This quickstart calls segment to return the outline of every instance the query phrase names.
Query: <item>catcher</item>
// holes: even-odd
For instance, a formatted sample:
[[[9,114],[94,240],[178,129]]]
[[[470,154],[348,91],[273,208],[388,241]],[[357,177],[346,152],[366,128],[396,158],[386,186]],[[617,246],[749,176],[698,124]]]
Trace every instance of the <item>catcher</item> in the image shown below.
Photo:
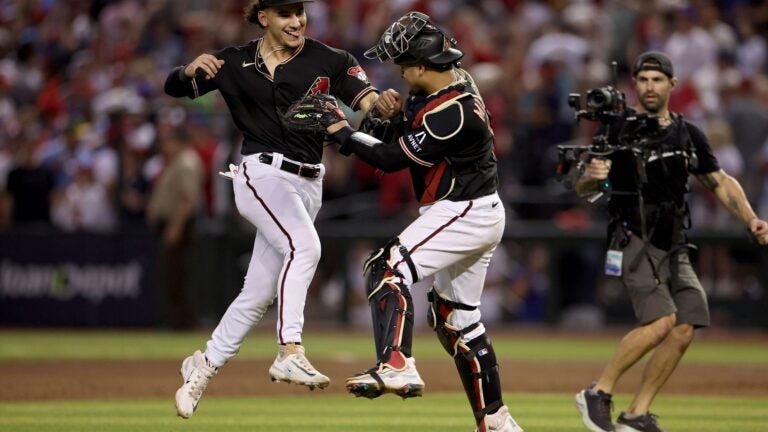
[[[309,97],[293,105],[283,118],[287,127],[296,131],[326,130],[344,153],[354,153],[367,163],[388,173],[409,167],[416,195],[421,203],[420,216],[382,248],[372,252],[364,266],[367,293],[372,313],[378,362],[375,367],[347,379],[346,388],[357,396],[375,398],[385,393],[394,393],[404,398],[421,396],[424,386],[412,356],[413,308],[409,286],[423,278],[435,276],[435,284],[428,296],[430,301],[429,320],[441,343],[454,360],[477,424],[477,431],[522,432],[503,403],[497,359],[478,310],[488,263],[504,231],[505,211],[497,192],[498,180],[489,115],[471,77],[457,65],[463,54],[426,15],[412,11],[394,22],[365,55],[383,62],[391,58],[402,68],[402,76],[412,89],[404,104],[398,91],[384,91],[361,126],[362,133],[352,130],[333,101],[326,97]]]

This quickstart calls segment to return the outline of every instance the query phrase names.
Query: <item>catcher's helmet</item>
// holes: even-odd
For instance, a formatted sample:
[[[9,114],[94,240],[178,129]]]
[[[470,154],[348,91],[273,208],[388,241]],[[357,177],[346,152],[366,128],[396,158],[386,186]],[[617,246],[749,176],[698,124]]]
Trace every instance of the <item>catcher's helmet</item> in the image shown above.
[[[391,58],[397,65],[413,65],[420,64],[439,69],[447,69],[453,66],[463,57],[463,53],[456,48],[456,40],[448,38],[442,30],[433,23],[427,15],[417,12],[409,12],[391,25],[381,36],[376,46],[371,48],[364,53],[365,57],[371,59],[378,58],[382,63]]]
[[[315,0],[258,0],[258,8],[262,10],[266,8],[277,6],[281,6],[289,4],[309,2],[313,2]]]

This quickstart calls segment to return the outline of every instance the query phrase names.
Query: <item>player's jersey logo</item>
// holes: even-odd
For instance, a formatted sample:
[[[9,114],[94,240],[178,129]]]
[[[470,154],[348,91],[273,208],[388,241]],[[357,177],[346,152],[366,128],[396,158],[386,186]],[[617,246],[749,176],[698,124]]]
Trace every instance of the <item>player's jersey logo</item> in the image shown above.
[[[416,152],[423,152],[422,144],[426,136],[425,132],[422,131],[417,133],[407,135],[408,142],[412,149]]]
[[[355,77],[361,81],[367,83],[368,83],[368,79],[366,74],[363,69],[359,66],[355,66],[348,69],[347,73],[351,76]]]
[[[318,77],[308,91],[306,95],[313,94],[319,94],[317,93],[329,94],[330,86],[330,79],[327,77]]]

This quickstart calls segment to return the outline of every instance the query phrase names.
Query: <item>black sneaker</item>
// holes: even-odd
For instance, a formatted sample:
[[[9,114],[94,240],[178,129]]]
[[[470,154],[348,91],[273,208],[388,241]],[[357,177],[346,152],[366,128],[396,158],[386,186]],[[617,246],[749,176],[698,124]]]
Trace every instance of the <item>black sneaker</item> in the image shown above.
[[[613,404],[611,395],[599,390],[595,393],[592,392],[593,384],[575,395],[575,402],[577,409],[581,412],[584,425],[592,432],[611,432],[616,431],[612,422],[612,413]]]
[[[617,420],[617,426],[616,430],[620,432],[663,432],[663,430],[658,426],[656,414],[649,413],[630,419],[626,418],[624,412],[621,413]]]

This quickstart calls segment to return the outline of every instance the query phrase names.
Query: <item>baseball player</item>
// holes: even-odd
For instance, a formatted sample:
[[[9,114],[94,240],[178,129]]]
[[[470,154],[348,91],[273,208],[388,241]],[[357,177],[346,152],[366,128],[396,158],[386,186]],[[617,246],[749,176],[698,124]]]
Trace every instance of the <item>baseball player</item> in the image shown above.
[[[411,352],[414,313],[409,286],[423,278],[434,276],[435,284],[428,296],[430,301],[429,320],[443,346],[453,358],[476,420],[477,431],[522,432],[503,403],[497,359],[478,310],[488,263],[504,231],[505,211],[497,192],[498,180],[489,115],[471,77],[457,65],[463,54],[425,14],[411,12],[397,20],[384,32],[377,45],[366,52],[366,56],[384,61],[391,58],[401,67],[402,76],[412,89],[402,109],[402,97],[395,90],[387,90],[375,103],[375,108],[388,123],[366,119],[361,127],[377,136],[353,131],[343,119],[326,129],[332,139],[341,144],[342,151],[352,152],[369,164],[386,172],[409,168],[417,197],[422,205],[419,217],[384,247],[373,252],[366,261],[365,268],[368,299],[371,306],[378,363],[376,367],[349,378],[346,384],[349,392],[372,399],[386,393],[393,393],[405,398],[422,395],[424,387]]]
[[[293,102],[308,94],[320,93],[333,94],[353,109],[370,109],[377,95],[357,61],[347,52],[329,47],[304,35],[307,19],[304,3],[313,0],[259,0],[249,5],[245,12],[245,20],[266,30],[263,37],[238,47],[228,47],[212,54],[202,54],[188,64],[174,69],[167,78],[164,91],[171,96],[195,98],[214,90],[220,92],[244,138],[242,145],[243,161],[231,173],[237,210],[257,228],[251,259],[241,292],[229,307],[213,332],[204,352],[197,351],[183,361],[181,369],[183,384],[176,393],[177,414],[185,419],[191,417],[209,381],[225,363],[237,353],[247,334],[261,319],[268,308],[277,297],[277,337],[279,352],[269,371],[272,380],[295,383],[313,388],[326,388],[330,379],[316,370],[305,356],[302,344],[303,312],[308,288],[320,259],[320,241],[313,222],[321,206],[322,179],[325,169],[321,162],[324,135],[293,135],[282,126],[280,116]]]

